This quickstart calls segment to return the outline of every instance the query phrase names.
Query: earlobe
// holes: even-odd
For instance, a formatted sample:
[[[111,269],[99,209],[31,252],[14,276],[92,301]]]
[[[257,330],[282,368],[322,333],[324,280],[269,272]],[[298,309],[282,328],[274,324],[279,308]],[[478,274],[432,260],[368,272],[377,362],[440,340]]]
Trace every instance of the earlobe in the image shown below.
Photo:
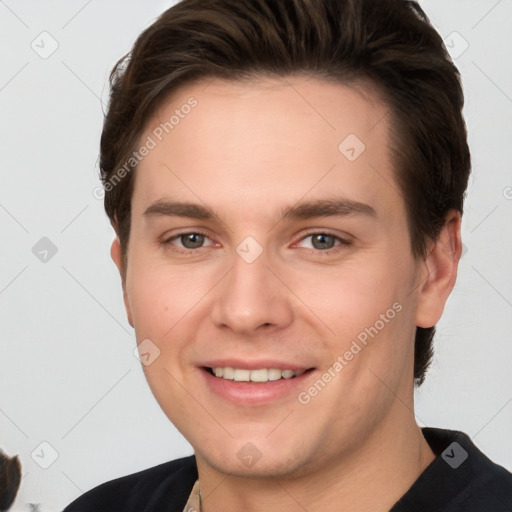
[[[112,259],[118,269],[121,276],[122,283],[123,299],[127,316],[127,320],[132,327],[134,327],[134,325],[128,298],[126,288],[126,278],[122,250],[119,238],[116,236],[111,246],[111,250],[110,251]]]
[[[434,326],[441,317],[447,300],[455,284],[458,266],[462,251],[461,232],[461,217],[458,211],[452,210],[446,216],[445,223],[437,239],[422,263],[423,269],[418,289],[418,305],[416,317],[416,326],[427,328]]]

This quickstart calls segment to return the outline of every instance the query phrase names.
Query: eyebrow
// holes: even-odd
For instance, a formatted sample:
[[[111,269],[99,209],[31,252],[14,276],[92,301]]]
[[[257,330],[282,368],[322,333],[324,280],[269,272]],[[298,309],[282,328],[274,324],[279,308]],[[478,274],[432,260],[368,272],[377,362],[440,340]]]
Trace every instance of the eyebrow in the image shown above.
[[[361,202],[339,198],[326,198],[298,203],[291,207],[282,210],[283,219],[307,219],[319,217],[336,216],[346,216],[356,214],[360,214],[371,217],[377,217],[375,209],[369,205]]]
[[[144,212],[144,217],[169,216],[188,217],[198,219],[212,219],[216,216],[211,209],[207,207],[192,203],[163,201],[162,200],[154,203],[147,208]]]
[[[286,207],[281,210],[282,219],[289,220],[294,219],[299,220],[303,220],[320,217],[335,216],[346,216],[358,214],[370,217],[377,217],[375,209],[369,205],[361,202],[339,198],[326,198],[297,203],[290,207]],[[215,218],[219,218],[211,208],[199,204],[184,202],[176,202],[164,200],[159,200],[148,207],[144,212],[145,217],[171,216],[184,217],[205,220],[212,220]]]

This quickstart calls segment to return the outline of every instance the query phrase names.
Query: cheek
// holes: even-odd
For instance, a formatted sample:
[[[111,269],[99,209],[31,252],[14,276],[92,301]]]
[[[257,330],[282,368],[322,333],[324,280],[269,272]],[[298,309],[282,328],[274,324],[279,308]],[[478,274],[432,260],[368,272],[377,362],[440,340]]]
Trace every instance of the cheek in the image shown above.
[[[381,314],[385,314],[395,302],[403,302],[405,298],[405,291],[406,287],[401,278],[391,259],[382,257],[378,257],[366,262],[344,262],[338,267],[325,268],[317,272],[304,272],[299,275],[289,277],[295,280],[294,289],[299,297],[303,298],[305,305],[310,307],[325,322],[326,326],[338,335],[353,336],[378,321]],[[391,311],[389,315],[394,317],[395,312]]]
[[[400,261],[389,254],[376,254],[363,263],[359,261],[347,262],[337,268],[327,269],[320,274],[313,275],[304,273],[297,282],[297,296],[305,298],[304,302],[316,316],[312,318],[326,335],[328,354],[327,364],[332,364],[341,357],[342,371],[348,379],[339,379],[339,385],[369,390],[378,384],[376,375],[402,375],[412,357],[414,330],[414,307],[410,295],[412,279],[407,261]]]
[[[190,271],[179,271],[153,261],[149,258],[145,260],[140,256],[135,256],[131,261],[131,267],[127,276],[126,286],[133,318],[138,343],[146,343],[149,347],[150,357],[155,359],[148,364],[143,364],[142,368],[151,391],[164,412],[180,430],[180,417],[188,418],[195,411],[182,384],[187,378],[186,372],[191,370],[183,364],[187,359],[186,354],[193,338],[193,330],[190,329],[206,291],[197,283],[201,281],[190,277]]]
[[[208,291],[208,280],[203,274],[199,275],[185,266],[180,269],[170,268],[164,264],[152,261],[141,261],[143,258],[133,258],[127,278],[127,291],[130,305],[138,338],[142,335],[151,338],[160,339],[171,336],[172,330],[193,311],[195,305],[199,304]]]
[[[198,327],[207,315],[207,294],[218,279],[218,274],[209,269],[191,271],[192,266],[172,267],[145,255],[141,252],[132,258],[126,282],[126,286],[138,344],[148,339],[158,348],[152,348],[159,356],[149,365],[143,365],[143,370],[149,385],[158,401],[164,406],[167,402],[174,404],[181,403],[180,397],[183,391],[177,382],[182,382],[189,372],[193,371],[187,363],[193,355],[194,343]]]

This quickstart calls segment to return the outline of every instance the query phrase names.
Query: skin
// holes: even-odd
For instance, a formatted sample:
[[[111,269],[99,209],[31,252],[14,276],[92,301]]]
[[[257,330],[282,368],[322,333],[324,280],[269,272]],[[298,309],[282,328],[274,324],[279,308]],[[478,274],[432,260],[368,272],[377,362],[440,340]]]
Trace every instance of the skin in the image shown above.
[[[450,211],[438,240],[430,243],[425,259],[412,257],[404,203],[395,179],[390,153],[390,123],[386,105],[369,84],[350,87],[303,76],[236,82],[221,81],[188,83],[168,97],[148,124],[141,141],[193,95],[199,103],[140,163],[136,173],[127,264],[123,267],[119,240],[113,242],[111,256],[121,272],[127,314],[139,343],[148,338],[160,349],[160,356],[143,368],[151,389],[163,411],[195,449],[204,511],[331,510],[334,501],[338,510],[387,510],[403,495],[434,457],[413,416],[413,350],[415,326],[435,326],[454,285],[461,251],[459,214]],[[298,391],[307,390],[351,345],[356,336],[374,323],[397,302],[402,308],[307,405],[299,402],[295,392],[266,405],[236,405],[212,393],[197,364],[214,358],[277,359],[312,368]],[[282,210],[299,202],[335,196],[371,205],[376,215],[355,214],[305,219],[283,218]],[[209,220],[167,215],[144,215],[149,206],[162,200],[190,202],[212,208],[217,216]],[[367,146],[357,159],[350,162],[337,147],[350,134],[355,134]],[[250,265],[235,250],[247,236],[253,236],[263,251]],[[250,441],[262,457],[249,468],[236,454]],[[330,250],[314,245],[312,233],[327,233],[351,242],[347,245],[329,237]],[[208,235],[202,247],[194,250],[180,234],[200,231]]]

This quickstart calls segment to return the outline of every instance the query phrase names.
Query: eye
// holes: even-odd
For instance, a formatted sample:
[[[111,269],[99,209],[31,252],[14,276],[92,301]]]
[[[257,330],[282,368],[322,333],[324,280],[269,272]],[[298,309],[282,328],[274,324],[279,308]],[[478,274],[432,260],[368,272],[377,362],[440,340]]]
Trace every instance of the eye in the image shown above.
[[[219,245],[209,239],[208,235],[204,233],[195,231],[193,232],[186,232],[175,235],[162,241],[162,245],[169,247],[174,251],[180,253],[192,253],[208,246],[217,246]],[[311,252],[318,254],[319,253],[328,254],[339,251],[344,247],[349,246],[352,242],[327,232],[312,232],[302,238],[299,244],[306,244],[302,246],[307,249],[311,249]],[[305,242],[310,239],[309,245]]]
[[[178,234],[166,239],[162,243],[166,246],[173,246],[173,250],[183,253],[203,248],[206,241],[211,243],[207,245],[215,245],[208,237],[206,234],[199,232],[187,232]]]
[[[178,237],[179,240],[185,248],[190,249],[196,249],[202,246],[205,240],[205,235],[198,233],[186,233],[188,234],[183,234]]]
[[[313,232],[315,233],[310,233],[301,239],[302,244],[310,238],[310,243],[306,248],[313,249],[313,252],[323,252],[328,254],[343,249],[339,246],[346,246],[351,245],[349,241],[327,232]]]

